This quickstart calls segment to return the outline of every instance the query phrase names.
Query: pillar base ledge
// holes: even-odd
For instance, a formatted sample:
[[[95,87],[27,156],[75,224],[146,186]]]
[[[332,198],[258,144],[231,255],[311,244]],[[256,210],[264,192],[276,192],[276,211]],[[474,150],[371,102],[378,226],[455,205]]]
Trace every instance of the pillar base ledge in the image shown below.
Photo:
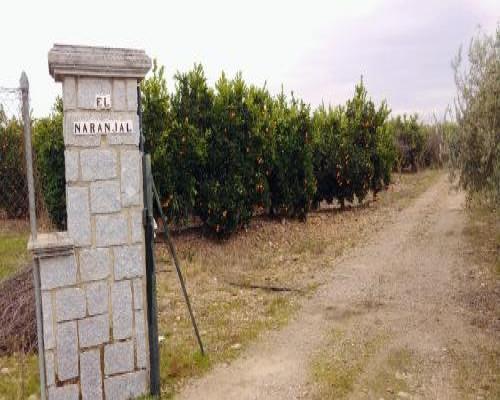
[[[33,253],[34,257],[40,258],[53,257],[64,255],[69,255],[74,253],[74,241],[68,234],[68,232],[52,232],[50,233],[38,233],[36,238],[34,241],[31,234],[28,243],[28,250]]]

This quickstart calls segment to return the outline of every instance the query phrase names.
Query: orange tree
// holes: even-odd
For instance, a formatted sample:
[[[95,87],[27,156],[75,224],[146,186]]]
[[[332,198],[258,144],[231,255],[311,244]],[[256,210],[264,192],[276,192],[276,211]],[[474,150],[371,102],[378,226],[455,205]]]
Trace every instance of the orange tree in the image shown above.
[[[345,124],[343,125],[344,143],[347,151],[345,160],[344,161],[347,167],[345,173],[345,178],[339,199],[343,205],[345,200],[352,202],[355,196],[360,202],[364,199],[369,190],[369,186],[374,173],[374,169],[371,159],[371,147],[373,144],[373,137],[371,129],[371,125],[374,112],[374,103],[367,99],[367,93],[362,81],[355,87],[355,94],[353,98],[347,101],[345,112]]]
[[[373,101],[369,98],[362,80],[355,88],[355,94],[353,98],[348,100],[345,107],[329,108],[322,106],[317,109],[313,115],[314,139],[314,169],[318,187],[315,196],[315,205],[324,200],[331,203],[336,198],[343,208],[346,201],[352,202],[356,198],[361,202],[371,189],[375,194],[390,182],[390,175],[394,160],[394,147],[391,132],[388,128],[387,121],[389,111],[384,101],[377,110]]]
[[[343,151],[341,129],[344,116],[341,106],[333,110],[330,106],[327,110],[324,106],[320,106],[313,114],[313,150],[314,172],[317,183],[317,188],[314,199],[316,208],[322,200],[331,203],[338,197],[343,182],[342,178],[345,174],[345,170],[346,164],[341,161],[346,158],[342,156]]]
[[[269,176],[270,194],[271,198],[270,213],[275,216],[296,217],[305,219],[311,207],[316,187],[313,166],[312,141],[311,140],[312,128],[309,105],[292,97],[290,105],[282,92],[276,99],[273,110],[273,125],[274,131],[271,155],[271,170]]]
[[[199,200],[197,208],[197,213],[207,227],[219,237],[227,236],[242,226],[248,223],[254,212],[255,200],[259,196],[260,184],[265,174],[264,164],[258,161],[264,154],[264,141],[260,132],[255,129],[255,119],[252,114],[249,90],[239,73],[230,81],[223,73],[215,87],[215,93],[212,111],[212,128],[207,136],[207,158],[206,167],[201,178]]]
[[[193,69],[186,73],[177,73],[174,78],[176,83],[175,91],[170,97],[170,104],[167,117],[168,123],[162,133],[154,150],[154,159],[155,177],[167,216],[172,220],[178,223],[185,222],[189,216],[193,215],[197,202],[207,157],[206,146],[206,140],[211,128],[211,116],[213,101],[213,94],[207,85],[202,65],[195,65]]]

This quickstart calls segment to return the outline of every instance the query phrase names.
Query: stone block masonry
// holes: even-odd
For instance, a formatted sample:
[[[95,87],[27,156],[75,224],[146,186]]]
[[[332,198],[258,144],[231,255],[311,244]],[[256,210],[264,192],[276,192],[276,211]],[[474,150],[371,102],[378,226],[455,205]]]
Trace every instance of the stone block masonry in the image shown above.
[[[82,398],[86,398],[98,400],[103,399],[102,380],[101,361],[100,350],[91,350],[86,352],[82,352],[80,355],[81,377],[81,388]]]
[[[76,321],[71,321],[57,324],[56,331],[56,364],[58,380],[63,381],[78,377],[79,373],[79,362],[78,353],[79,355],[78,344],[77,325]]]
[[[150,68],[151,61],[142,51],[118,49],[66,46],[57,45],[49,52],[49,71],[56,80],[62,82],[63,90],[65,162],[68,231],[54,234],[40,234],[35,242],[30,243],[31,250],[40,261],[47,395],[49,400],[66,399],[116,399],[125,400],[147,393],[149,385],[149,361],[146,292],[144,232],[142,222],[143,199],[142,156],[139,150],[139,122],[137,112],[137,84]],[[127,121],[127,131],[90,134],[74,131],[75,124],[95,124],[95,121]]]
[[[78,321],[79,340],[79,344],[81,348],[97,346],[109,342],[110,336],[110,323],[108,314],[104,314],[91,317],[85,318]]]
[[[68,233],[76,245],[83,246],[91,245],[91,220],[90,216],[88,187],[79,187],[67,186],[66,192],[67,212]]]
[[[117,339],[125,339],[131,337],[133,332],[132,295],[130,280],[123,280],[112,284],[111,296],[112,302],[112,309],[113,311],[112,316],[113,336]]]

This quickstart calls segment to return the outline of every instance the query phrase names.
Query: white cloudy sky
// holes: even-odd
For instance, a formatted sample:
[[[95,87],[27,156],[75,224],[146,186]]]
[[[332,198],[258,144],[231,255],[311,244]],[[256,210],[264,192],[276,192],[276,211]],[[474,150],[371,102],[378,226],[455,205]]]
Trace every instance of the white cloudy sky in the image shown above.
[[[284,84],[285,91],[292,91],[315,106],[322,102],[336,104],[343,102],[352,94],[354,85],[363,74],[370,94],[377,100],[386,99],[395,113],[416,111],[428,116],[435,112],[440,115],[453,98],[454,86],[450,63],[461,43],[465,45],[480,25],[491,34],[500,20],[500,2],[492,0],[333,0],[273,1],[269,0],[195,1],[136,1],[120,0],[42,1],[4,0],[0,9],[0,36],[1,40],[0,87],[16,86],[22,69],[27,72],[30,80],[32,105],[36,117],[48,113],[60,88],[48,75],[47,54],[53,43],[97,45],[142,48],[165,65],[171,88],[171,76],[178,70],[186,70],[196,62],[201,62],[212,84],[223,70],[230,75],[241,69],[247,82],[261,85],[266,81],[269,89],[276,94]]]

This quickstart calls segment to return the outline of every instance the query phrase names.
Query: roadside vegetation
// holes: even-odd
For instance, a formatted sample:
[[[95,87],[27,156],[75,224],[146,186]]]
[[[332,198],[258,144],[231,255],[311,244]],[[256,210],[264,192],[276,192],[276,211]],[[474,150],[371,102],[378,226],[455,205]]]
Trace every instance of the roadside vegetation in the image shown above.
[[[455,135],[450,138],[450,157],[451,177],[467,195],[467,224],[463,233],[467,240],[468,247],[464,251],[464,256],[469,262],[469,270],[460,278],[459,298],[464,306],[472,315],[470,324],[481,330],[486,337],[495,335],[499,331],[500,295],[498,284],[500,276],[500,62],[500,28],[498,25],[496,31],[492,36],[481,31],[472,39],[467,50],[465,61],[461,48],[453,64],[457,93],[455,108],[458,127]],[[454,350],[453,354],[457,363],[456,379],[466,399],[474,396],[488,398],[500,398],[500,377],[498,341],[485,340],[483,345],[467,353]]]
[[[29,259],[27,250],[28,232],[28,227],[26,221],[2,221],[0,228],[0,281],[12,275],[27,265]]]

